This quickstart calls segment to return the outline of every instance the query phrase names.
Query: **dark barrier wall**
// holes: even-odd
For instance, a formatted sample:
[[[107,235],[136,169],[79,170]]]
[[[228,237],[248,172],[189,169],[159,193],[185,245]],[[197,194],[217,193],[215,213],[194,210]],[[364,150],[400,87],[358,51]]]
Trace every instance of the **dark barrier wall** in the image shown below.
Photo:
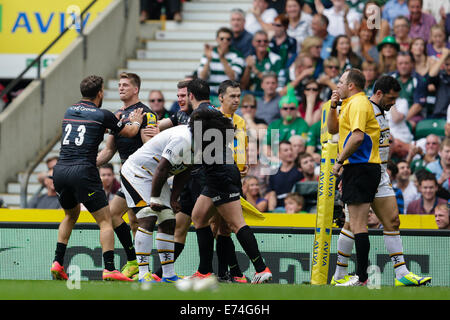
[[[57,236],[58,223],[12,223],[2,222],[0,226],[0,279],[21,279],[42,280],[51,279],[50,268],[53,259]],[[274,283],[296,284],[309,283],[313,257],[314,228],[285,228],[253,227],[262,254],[273,275]],[[403,230],[401,232],[407,265],[410,271],[420,275],[433,277],[432,286],[450,286],[450,231],[438,230],[417,231]],[[67,251],[64,265],[67,270],[78,270],[81,274],[81,280],[100,280],[103,265],[98,228],[95,224],[77,224],[72,234]],[[381,285],[393,285],[395,276],[390,259],[385,249],[382,230],[370,230],[371,249],[370,254],[370,265],[375,265],[371,272],[380,271]],[[199,259],[195,232],[189,232],[184,250],[175,264],[175,271],[180,275],[191,275],[197,270]],[[254,273],[253,267],[233,234],[232,236],[236,247],[239,264],[245,275],[251,278]],[[330,270],[328,283],[335,269],[336,257],[336,245],[339,229],[334,229],[329,255]],[[126,256],[116,237],[116,268],[118,269],[126,263]],[[152,257],[153,271],[160,265],[154,244]],[[355,248],[348,266],[350,274],[355,271]],[[214,257],[214,267],[216,267],[216,257]]]

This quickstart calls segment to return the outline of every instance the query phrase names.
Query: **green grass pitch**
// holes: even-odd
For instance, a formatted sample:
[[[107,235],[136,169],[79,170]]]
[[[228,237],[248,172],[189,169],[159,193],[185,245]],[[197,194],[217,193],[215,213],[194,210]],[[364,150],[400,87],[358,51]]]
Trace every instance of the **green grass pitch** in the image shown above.
[[[450,300],[450,287],[403,287],[397,288],[383,285],[380,289],[370,289],[366,287],[334,287],[327,285],[321,286],[277,284],[262,284],[258,285],[244,284],[219,284],[217,291],[185,292],[178,291],[173,284],[167,284],[157,283],[145,290],[143,286],[137,283],[107,282],[101,281],[81,281],[78,289],[74,288],[70,289],[65,281],[29,280],[0,280],[0,300],[7,300],[236,300],[378,300]]]

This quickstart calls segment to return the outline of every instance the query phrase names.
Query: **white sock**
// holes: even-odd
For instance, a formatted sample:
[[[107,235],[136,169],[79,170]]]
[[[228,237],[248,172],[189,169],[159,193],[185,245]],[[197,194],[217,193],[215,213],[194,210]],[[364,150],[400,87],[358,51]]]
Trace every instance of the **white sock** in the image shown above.
[[[158,232],[156,239],[156,245],[161,263],[163,273],[163,277],[168,278],[175,276],[174,265],[174,235],[167,234]]]
[[[344,278],[344,276],[348,275],[348,261],[351,255],[353,249],[354,243],[354,235],[350,230],[342,229],[338,239],[337,248],[337,263],[335,272],[334,279],[337,280]]]
[[[153,245],[153,240],[152,233],[144,229],[139,227],[136,233],[135,240],[135,245],[136,255],[138,263],[139,269],[139,279],[143,279],[145,274],[150,271],[149,264],[149,259]]]
[[[391,232],[387,231],[383,231],[385,246],[388,252],[394,267],[396,278],[399,279],[409,273],[409,271],[406,266],[403,253],[403,249],[402,242],[399,231],[393,231]]]

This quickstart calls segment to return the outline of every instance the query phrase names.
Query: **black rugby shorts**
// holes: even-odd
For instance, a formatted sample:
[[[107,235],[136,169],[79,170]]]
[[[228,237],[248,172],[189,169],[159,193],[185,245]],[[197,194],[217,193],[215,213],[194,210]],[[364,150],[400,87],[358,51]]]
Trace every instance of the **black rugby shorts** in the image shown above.
[[[348,164],[344,166],[342,176],[342,201],[347,204],[370,203],[374,200],[381,177],[381,167],[379,164],[367,163],[362,163],[358,164]]]

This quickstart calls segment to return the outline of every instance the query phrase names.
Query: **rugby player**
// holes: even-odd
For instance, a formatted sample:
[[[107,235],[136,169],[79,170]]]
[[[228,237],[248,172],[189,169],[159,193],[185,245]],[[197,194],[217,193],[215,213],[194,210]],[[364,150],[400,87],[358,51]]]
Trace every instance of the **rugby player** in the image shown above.
[[[143,145],[147,140],[156,135],[159,131],[156,122],[157,116],[151,109],[140,101],[139,96],[141,80],[136,73],[120,73],[118,87],[120,100],[123,102],[123,106],[115,112],[116,117],[122,120],[123,123],[128,123],[130,114],[139,107],[146,113],[146,121],[144,121],[138,133],[134,137],[128,138],[113,132],[107,137],[105,148],[100,151],[97,157],[97,167],[110,161],[118,150],[122,165],[126,161],[128,157]],[[133,235],[135,235],[137,228],[137,222],[134,210],[128,208],[123,191],[120,188],[110,203],[110,209],[114,230],[125,251],[127,258],[127,262],[121,270],[124,275],[130,278],[137,274],[138,270],[138,264],[136,258],[135,250],[130,232],[130,228],[123,218],[123,214],[127,213]]]
[[[80,88],[82,100],[67,109],[62,124],[62,136],[59,160],[54,168],[53,175],[55,189],[60,203],[66,214],[59,227],[54,261],[51,268],[51,272],[54,279],[67,280],[69,276],[64,272],[63,262],[66,249],[72,230],[80,214],[80,202],[84,205],[93,216],[100,228],[100,240],[105,268],[102,275],[103,280],[109,280],[132,281],[114,268],[114,233],[111,215],[109,207],[96,164],[96,159],[99,145],[103,140],[106,128],[122,136],[132,138],[139,132],[143,118],[142,108],[138,108],[129,115],[129,121],[126,125],[110,111],[101,109],[104,93],[104,87],[103,78],[92,74],[81,81]]]

